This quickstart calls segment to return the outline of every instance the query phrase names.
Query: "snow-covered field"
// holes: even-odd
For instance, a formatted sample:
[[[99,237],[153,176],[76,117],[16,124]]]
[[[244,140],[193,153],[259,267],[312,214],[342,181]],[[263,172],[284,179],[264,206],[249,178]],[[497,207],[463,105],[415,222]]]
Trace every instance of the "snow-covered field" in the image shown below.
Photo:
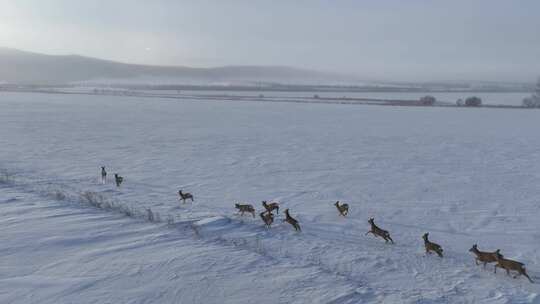
[[[524,262],[533,280],[540,282],[540,141],[537,111],[489,109],[360,106],[315,104],[196,101],[125,97],[15,93],[0,93],[0,303],[534,303],[540,303],[540,286],[523,278],[513,279],[500,270],[494,275],[492,264],[485,270],[476,265],[468,249],[476,242],[484,250],[500,249],[504,256]],[[261,200],[281,202],[280,219],[267,231],[259,218],[235,215],[234,202],[249,202],[262,212]],[[376,223],[390,231],[396,245],[366,235],[368,217],[375,217]],[[446,257],[425,256],[421,234],[430,231],[430,238],[443,246]],[[100,165],[108,166],[109,176],[118,171],[126,180],[119,190],[110,179],[105,186],[98,181]],[[281,220],[285,207],[299,220],[303,231],[299,234]],[[193,192],[196,202],[183,205],[178,202],[177,189]],[[339,217],[333,203],[337,200],[350,204],[349,217]],[[150,223],[147,208],[155,217]]]
[[[475,93],[469,92],[287,92],[265,91],[248,92],[222,91],[196,91],[182,90],[180,94],[205,95],[250,95],[255,97],[261,94],[266,97],[285,98],[310,98],[316,95],[322,98],[338,98],[342,97],[353,98],[378,99],[411,100],[417,100],[424,96],[429,95],[436,97],[437,101],[444,103],[455,104],[458,99],[464,100],[468,97],[473,96],[479,96],[482,100],[483,104],[490,105],[508,105],[521,106],[523,98],[531,96],[532,92],[511,93],[501,92],[492,93],[486,92],[479,92]],[[176,94],[178,91],[169,91],[170,94]],[[154,93],[161,92],[156,90]]]
[[[176,97],[182,97],[191,96],[195,97],[208,96],[237,96],[257,98],[263,96],[268,101],[282,101],[301,100],[315,102],[312,97],[317,94],[321,99],[328,98],[356,98],[376,100],[418,100],[422,97],[428,95],[434,96],[439,103],[455,105],[458,99],[464,100],[469,97],[474,96],[481,97],[483,105],[496,105],[521,106],[524,98],[529,97],[533,92],[428,92],[349,92],[297,91],[284,92],[278,91],[260,91],[208,90],[131,90],[119,88],[85,87],[52,88],[53,91],[71,93],[121,95],[132,95],[143,94],[159,96]]]

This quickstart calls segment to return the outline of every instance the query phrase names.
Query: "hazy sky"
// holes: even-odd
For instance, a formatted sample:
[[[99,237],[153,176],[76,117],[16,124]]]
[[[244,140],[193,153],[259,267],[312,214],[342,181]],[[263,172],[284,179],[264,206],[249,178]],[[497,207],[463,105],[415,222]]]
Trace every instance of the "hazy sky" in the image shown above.
[[[133,63],[197,66],[244,65],[286,65],[355,74],[365,78],[408,81],[427,80],[482,80],[533,81],[540,73],[540,0],[439,0],[306,1],[284,0],[208,1],[140,0],[0,0],[0,46],[10,47],[51,54],[78,54]]]

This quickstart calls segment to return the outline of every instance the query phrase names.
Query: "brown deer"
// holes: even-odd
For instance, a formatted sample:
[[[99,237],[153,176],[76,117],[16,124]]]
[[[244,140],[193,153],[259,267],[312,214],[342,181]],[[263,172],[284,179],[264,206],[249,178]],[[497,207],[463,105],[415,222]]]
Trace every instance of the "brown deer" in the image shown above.
[[[267,212],[261,212],[260,215],[261,218],[265,224],[267,228],[271,228],[271,224],[272,224],[274,220],[274,216],[271,212],[265,211]]]
[[[275,209],[277,212],[278,215],[279,213],[279,204],[274,202],[269,204],[267,204],[267,201],[262,201],[262,204],[265,209],[270,213]]]
[[[479,265],[479,262],[483,263],[484,270],[487,264],[488,263],[492,263],[497,261],[496,259],[497,253],[498,255],[500,251],[498,248],[496,251],[492,252],[485,252],[478,250],[477,245],[478,244],[474,244],[469,250],[469,252],[473,252],[476,256],[475,261],[476,265]]]
[[[290,216],[289,211],[289,209],[285,209],[285,213],[286,217],[284,221],[287,222],[293,226],[296,231],[301,231],[300,225],[299,224],[297,220]]]
[[[374,218],[371,218],[367,221],[369,222],[371,226],[371,230],[366,233],[365,235],[371,233],[375,236],[378,236],[384,239],[387,244],[390,240],[393,245],[394,243],[394,242],[390,236],[389,232],[380,228],[374,224]]]
[[[102,183],[104,184],[106,183],[106,179],[107,173],[105,169],[105,166],[103,166],[101,167],[101,171]]]
[[[335,205],[337,209],[341,216],[347,216],[349,208],[349,205],[345,203],[340,205],[340,202],[338,201],[333,205]]]
[[[422,237],[423,238],[426,252],[426,254],[431,254],[431,251],[435,252],[438,256],[442,258],[443,256],[443,250],[441,246],[428,240],[429,233],[425,233]]]
[[[116,185],[117,187],[121,187],[120,186],[123,181],[123,177],[118,175],[117,173],[114,174]]]
[[[192,194],[187,192],[185,193],[182,192],[182,190],[179,190],[178,193],[180,198],[178,198],[184,202],[182,203],[185,203],[187,199],[191,199],[192,203],[194,200],[194,198]]]
[[[520,275],[524,275],[532,284],[533,282],[531,278],[530,278],[526,272],[526,270],[523,263],[504,258],[497,250],[495,254],[495,256],[497,263],[494,268],[494,272],[496,273],[497,266],[498,267],[505,269],[508,275],[510,276],[510,270],[513,270],[519,272],[513,278],[517,278],[518,274]]]
[[[239,211],[241,216],[243,216],[245,212],[251,213],[254,218],[255,216],[255,211],[254,207],[250,204],[235,204],[235,206]]]

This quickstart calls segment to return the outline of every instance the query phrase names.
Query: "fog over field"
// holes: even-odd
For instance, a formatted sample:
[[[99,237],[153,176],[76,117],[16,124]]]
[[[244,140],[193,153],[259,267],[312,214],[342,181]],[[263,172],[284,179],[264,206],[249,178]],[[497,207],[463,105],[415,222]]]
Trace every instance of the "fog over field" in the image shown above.
[[[102,0],[87,2],[63,0],[48,2],[33,0],[3,0],[0,15],[0,46],[54,55],[79,55],[127,63],[168,66],[210,67],[248,65],[286,66],[358,76],[364,80],[385,81],[481,81],[534,82],[540,71],[540,62],[536,59],[540,49],[537,32],[540,25],[538,14],[540,4],[533,0],[515,2],[482,0],[473,2],[462,0],[440,3],[419,0],[409,1],[347,1],[340,3],[324,1],[253,1],[249,2],[191,1],[172,2],[164,0],[135,3],[125,0],[111,2]]]
[[[538,131],[540,100],[540,42],[537,38],[539,3],[535,1],[338,1],[74,1],[0,0],[0,303],[188,303],[330,303],[491,303],[540,303],[540,137]]]

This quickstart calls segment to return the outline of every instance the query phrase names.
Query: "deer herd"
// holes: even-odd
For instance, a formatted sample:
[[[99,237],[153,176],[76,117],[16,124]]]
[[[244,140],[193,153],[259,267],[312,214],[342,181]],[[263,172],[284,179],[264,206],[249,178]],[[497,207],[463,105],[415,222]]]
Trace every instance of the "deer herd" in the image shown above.
[[[505,258],[498,249],[492,252],[479,251],[477,244],[475,244],[468,250],[476,256],[475,261],[476,265],[483,263],[484,270],[488,263],[496,263],[494,267],[494,274],[498,268],[503,268],[510,277],[510,271],[515,271],[516,273],[512,278],[516,278],[520,275],[524,275],[532,284],[533,282],[527,273],[523,263]],[[265,211],[258,213],[266,228],[270,229],[275,217],[279,215],[279,203],[275,202],[268,203],[267,201],[261,201]],[[371,229],[364,234],[366,235],[371,234],[376,237],[384,239],[386,243],[395,244],[389,232],[376,225],[373,217],[368,220]],[[428,239],[429,233],[425,233],[422,237],[424,244],[426,254],[436,253],[441,258],[443,258],[443,248],[438,244],[433,242]],[[250,204],[244,204],[236,203],[235,207],[238,211],[239,215],[242,216],[246,213],[251,214],[255,219],[255,208]],[[301,228],[298,220],[291,216],[288,209],[284,209],[285,219],[282,221],[289,223],[297,232],[301,232]],[[333,203],[338,212],[339,216],[347,217],[349,210],[349,204],[337,202]],[[188,200],[194,201],[193,194],[179,190],[178,192],[179,198],[184,203]],[[116,186],[119,187],[124,178],[114,173]],[[105,167],[101,167],[101,172],[102,182],[105,183],[107,174]],[[276,215],[273,214],[275,209]]]
[[[524,275],[532,284],[532,280],[527,274],[523,263],[504,258],[499,249],[493,252],[485,252],[479,251],[475,243],[469,251],[476,255],[475,261],[478,266],[480,261],[485,266],[489,263],[496,263],[494,267],[494,273],[499,268],[505,269],[509,276],[511,271],[515,271],[518,273],[513,277],[515,278],[519,275]],[[276,217],[279,212],[279,204],[275,202],[268,204],[267,201],[262,201],[262,206],[266,209],[259,214],[266,227],[269,229],[274,221],[274,216],[273,211],[276,210]],[[373,217],[368,220],[371,229],[364,235],[372,234],[376,237],[384,239],[386,243],[395,244],[389,232],[376,225]],[[425,233],[422,237],[424,244],[426,255],[434,253],[443,259],[443,248],[438,244],[429,240],[429,233]],[[255,218],[255,208],[250,204],[234,204],[241,217],[246,212],[251,213]],[[285,209],[285,218],[283,221],[289,223],[297,231],[302,231],[298,221],[289,214],[289,209]],[[349,205],[345,203],[341,204],[338,200],[334,205],[337,209],[339,216],[347,217],[349,210]]]

